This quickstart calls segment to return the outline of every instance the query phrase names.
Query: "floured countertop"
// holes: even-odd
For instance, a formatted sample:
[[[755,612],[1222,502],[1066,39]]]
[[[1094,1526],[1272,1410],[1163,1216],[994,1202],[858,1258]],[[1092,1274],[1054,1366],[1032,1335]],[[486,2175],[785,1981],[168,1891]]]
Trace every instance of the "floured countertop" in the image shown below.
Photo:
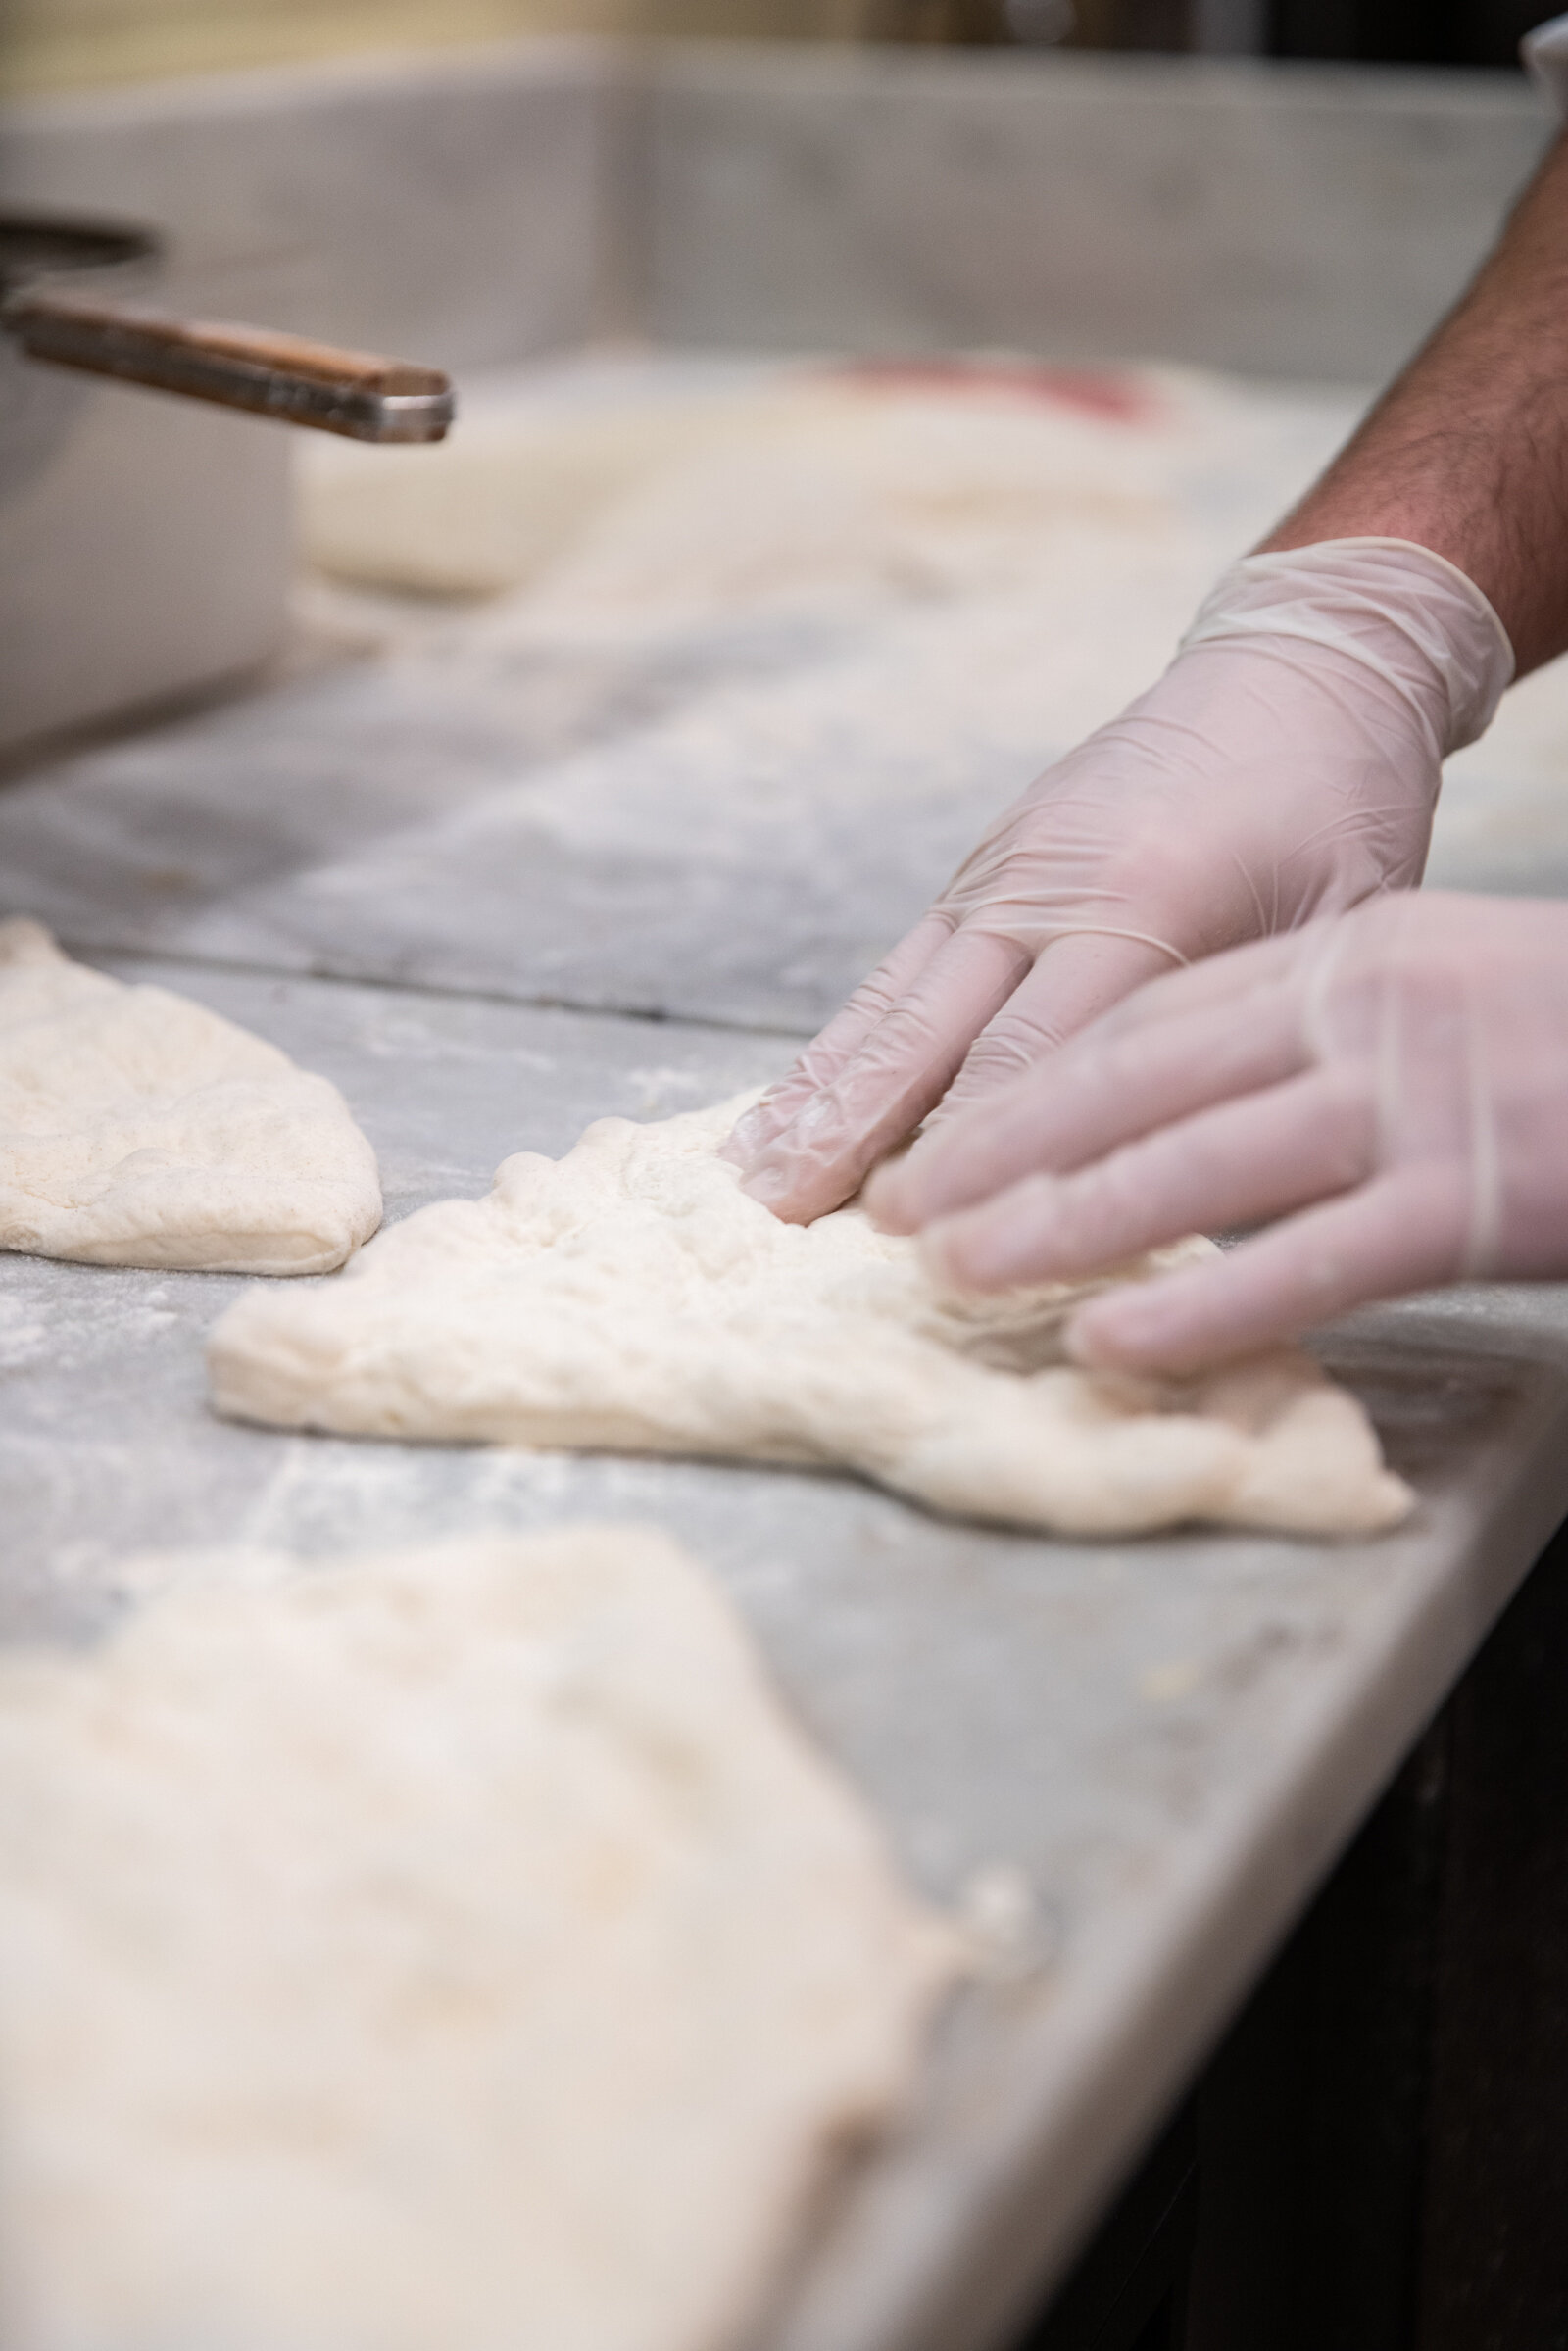
[[[810,1030],[838,1004],[1017,790],[1157,673],[1217,569],[1255,539],[1342,441],[1359,404],[1342,392],[1293,394],[1175,369],[1062,372],[992,364],[968,386],[822,369],[630,356],[554,365],[468,388],[461,432],[435,451],[378,451],[302,437],[308,537],[336,569],[304,582],[296,673],[272,691],[83,755],[0,798],[0,911],[34,912],[73,942],[576,1004]],[[1454,759],[1430,870],[1446,885],[1534,890],[1568,879],[1568,680],[1553,668],[1510,695],[1490,736]],[[396,595],[344,585],[342,571],[395,571],[434,511],[446,517],[425,576],[485,593]]]
[[[0,791],[0,911],[36,914],[89,960],[188,993],[333,1079],[379,1153],[389,1215],[484,1186],[509,1151],[563,1151],[596,1115],[665,1116],[767,1080],[911,917],[1000,803],[1159,666],[1211,572],[1257,534],[1343,436],[1354,404],[1159,370],[966,386],[942,477],[919,390],[729,363],[624,358],[543,367],[471,400],[473,461],[514,465],[517,442],[609,435],[635,524],[614,547],[602,477],[584,458],[539,557],[505,539],[519,584],[399,596],[319,576],[303,586],[301,658],[267,689],[38,767]],[[839,2201],[765,2351],[1000,2351],[1075,2245],[1568,1505],[1568,1301],[1558,1290],[1462,1292],[1361,1318],[1325,1351],[1370,1405],[1418,1510],[1383,1540],[1332,1544],[1205,1533],[1128,1543],[1053,1542],[947,1521],[845,1478],[808,1472],[290,1437],[211,1418],[200,1346],[237,1283],[0,1258],[0,1632],[81,1638],[103,1619],[124,1552],[236,1541],[320,1555],[469,1531],[629,1516],[664,1524],[722,1576],[799,1714],[876,1805],[911,1880],[939,1902],[1004,1915],[1004,1963],[948,2019],[919,2115]],[[1568,689],[1551,671],[1511,697],[1491,738],[1455,761],[1434,867],[1445,880],[1545,889],[1568,881]],[[678,594],[646,589],[670,478],[715,479]],[[742,513],[793,531],[791,568],[745,582]],[[353,499],[360,453],[322,448],[315,540]],[[994,465],[1028,445],[1036,526],[1018,530]],[[838,471],[813,476],[798,420],[811,401],[829,410]],[[870,436],[856,531],[841,529],[847,450]],[[734,493],[753,385],[760,474]],[[958,527],[933,522],[933,488],[963,476]]]

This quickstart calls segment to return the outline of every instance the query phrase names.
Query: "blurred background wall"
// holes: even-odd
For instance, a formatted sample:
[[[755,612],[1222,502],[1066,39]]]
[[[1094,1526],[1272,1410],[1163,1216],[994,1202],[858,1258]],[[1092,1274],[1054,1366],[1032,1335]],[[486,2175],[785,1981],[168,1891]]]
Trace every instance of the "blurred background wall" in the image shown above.
[[[533,31],[859,39],[939,44],[1188,51],[1509,68],[1521,33],[1549,10],[1553,0],[0,0],[0,79],[13,90],[37,92],[427,44],[453,44]]]

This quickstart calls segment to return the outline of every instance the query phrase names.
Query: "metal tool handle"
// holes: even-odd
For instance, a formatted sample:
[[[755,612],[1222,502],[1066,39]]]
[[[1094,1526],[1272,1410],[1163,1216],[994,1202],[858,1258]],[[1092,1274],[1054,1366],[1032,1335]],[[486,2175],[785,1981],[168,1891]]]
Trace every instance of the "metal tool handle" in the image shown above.
[[[5,327],[33,359],[130,381],[362,440],[384,442],[428,442],[443,439],[456,412],[451,380],[439,370],[239,324],[195,322],[94,304],[54,291],[30,290],[12,296],[0,314]]]

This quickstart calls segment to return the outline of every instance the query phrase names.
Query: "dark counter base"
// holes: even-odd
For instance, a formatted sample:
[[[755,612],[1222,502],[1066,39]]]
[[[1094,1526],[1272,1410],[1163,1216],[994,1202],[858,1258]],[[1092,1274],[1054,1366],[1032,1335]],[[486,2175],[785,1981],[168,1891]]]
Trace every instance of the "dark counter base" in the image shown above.
[[[1568,2351],[1568,1528],[1558,1535],[1243,2012],[1193,2093],[1020,2351]]]

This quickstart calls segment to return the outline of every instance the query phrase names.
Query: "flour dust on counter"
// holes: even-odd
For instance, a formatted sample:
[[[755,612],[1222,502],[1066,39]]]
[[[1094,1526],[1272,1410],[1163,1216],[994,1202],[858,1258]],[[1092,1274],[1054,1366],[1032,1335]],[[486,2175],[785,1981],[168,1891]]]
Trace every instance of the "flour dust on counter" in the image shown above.
[[[294,1296],[249,1291],[219,1321],[208,1350],[214,1396],[220,1412],[268,1424],[365,1436],[723,1456],[852,1469],[946,1513],[1078,1534],[1129,1534],[1197,1520],[1320,1534],[1367,1532],[1396,1523],[1410,1508],[1410,1491],[1387,1469],[1362,1406],[1300,1354],[1285,1352],[1176,1386],[1095,1377],[1061,1360],[1059,1330],[1086,1285],[1061,1285],[975,1299],[937,1290],[912,1240],[879,1234],[856,1204],[805,1227],[784,1224],[745,1194],[718,1148],[752,1096],[649,1125],[601,1119],[561,1161],[530,1152],[505,1160],[486,1200],[437,1202],[390,1229],[336,1282]],[[1208,1243],[1195,1240],[1119,1272],[1147,1274]]]
[[[0,924],[0,1248],[105,1265],[279,1275],[320,1273],[337,1267],[380,1223],[381,1199],[375,1155],[332,1083],[299,1068],[277,1048],[186,998],[157,986],[127,984],[69,959],[39,924],[21,918]]]
[[[17,2351],[729,2351],[767,2295],[847,2155],[898,2110],[914,2081],[936,2003],[968,1964],[967,1939],[903,1888],[868,1809],[784,1712],[715,1580],[652,1528],[583,1525],[305,1566],[283,1553],[218,1553],[131,1563],[141,1602],[96,1650],[10,1652],[0,1659],[0,2223],[6,2247],[5,2342]]]

